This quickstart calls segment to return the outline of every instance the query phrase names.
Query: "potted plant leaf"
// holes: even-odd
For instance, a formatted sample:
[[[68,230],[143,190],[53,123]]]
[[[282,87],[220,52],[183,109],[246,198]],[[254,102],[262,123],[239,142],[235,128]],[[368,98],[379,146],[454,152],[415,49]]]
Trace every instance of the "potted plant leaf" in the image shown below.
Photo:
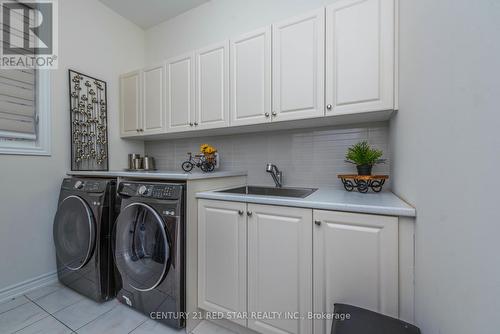
[[[372,169],[373,166],[380,163],[384,163],[386,159],[380,159],[383,155],[383,151],[377,149],[371,148],[367,141],[361,141],[354,145],[349,148],[346,154],[346,162],[348,162],[356,165],[358,173],[358,175],[371,175]]]

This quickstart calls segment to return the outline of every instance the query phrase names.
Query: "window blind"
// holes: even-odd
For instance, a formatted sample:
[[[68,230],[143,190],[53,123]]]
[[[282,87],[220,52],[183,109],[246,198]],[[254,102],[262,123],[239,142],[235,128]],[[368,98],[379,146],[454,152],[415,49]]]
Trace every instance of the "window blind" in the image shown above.
[[[36,101],[36,72],[32,69],[0,69],[0,137],[6,138],[29,139],[36,139],[37,128]],[[21,10],[11,10],[9,30],[10,33],[11,45],[22,46],[24,40],[29,40],[29,36],[22,31],[23,13]],[[0,27],[0,34],[3,34],[6,22]]]
[[[14,133],[27,134],[36,139],[36,121],[35,98],[35,77],[34,70],[0,70],[0,131],[13,132],[13,137],[17,137]]]

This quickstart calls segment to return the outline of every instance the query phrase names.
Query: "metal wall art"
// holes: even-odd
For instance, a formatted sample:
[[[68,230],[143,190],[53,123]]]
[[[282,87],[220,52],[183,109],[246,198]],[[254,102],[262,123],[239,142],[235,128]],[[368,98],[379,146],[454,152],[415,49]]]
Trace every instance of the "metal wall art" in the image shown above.
[[[106,82],[94,78],[69,69],[69,80],[71,136],[71,170],[76,171],[97,171],[108,170],[108,144],[107,121],[107,99]]]

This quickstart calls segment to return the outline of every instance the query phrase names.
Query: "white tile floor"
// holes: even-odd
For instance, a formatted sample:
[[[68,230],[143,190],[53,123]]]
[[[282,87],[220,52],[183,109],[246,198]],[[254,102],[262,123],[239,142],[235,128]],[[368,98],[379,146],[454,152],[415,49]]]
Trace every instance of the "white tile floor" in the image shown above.
[[[15,333],[20,334],[64,334],[68,333],[95,334],[122,334],[126,333],[137,334],[184,334],[185,330],[174,330],[150,319],[146,316],[114,300],[100,304],[94,302],[65,287],[58,283],[54,283],[10,300],[0,303],[0,333],[5,334]],[[232,332],[208,322],[202,322],[191,334],[234,334]]]

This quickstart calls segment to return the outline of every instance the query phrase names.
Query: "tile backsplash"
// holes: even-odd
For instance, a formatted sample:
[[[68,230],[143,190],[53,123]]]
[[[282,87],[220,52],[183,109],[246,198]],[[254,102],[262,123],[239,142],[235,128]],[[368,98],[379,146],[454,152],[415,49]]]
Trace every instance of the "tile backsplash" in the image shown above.
[[[187,152],[198,152],[200,144],[207,143],[217,148],[220,155],[220,170],[248,170],[248,183],[256,185],[274,185],[271,176],[265,172],[265,167],[268,162],[276,164],[284,174],[284,186],[334,186],[342,188],[341,182],[337,178],[338,173],[356,173],[355,166],[344,161],[347,148],[359,141],[366,140],[372,145],[383,150],[386,163],[374,167],[373,173],[389,173],[391,160],[390,156],[388,138],[389,132],[387,123],[376,123],[368,126],[345,128],[317,128],[255,133],[234,135],[205,137],[146,142],[145,149],[147,155],[155,156],[157,168],[163,170],[181,170],[181,163],[187,159]],[[391,185],[390,180],[386,184],[385,189],[389,189]]]

